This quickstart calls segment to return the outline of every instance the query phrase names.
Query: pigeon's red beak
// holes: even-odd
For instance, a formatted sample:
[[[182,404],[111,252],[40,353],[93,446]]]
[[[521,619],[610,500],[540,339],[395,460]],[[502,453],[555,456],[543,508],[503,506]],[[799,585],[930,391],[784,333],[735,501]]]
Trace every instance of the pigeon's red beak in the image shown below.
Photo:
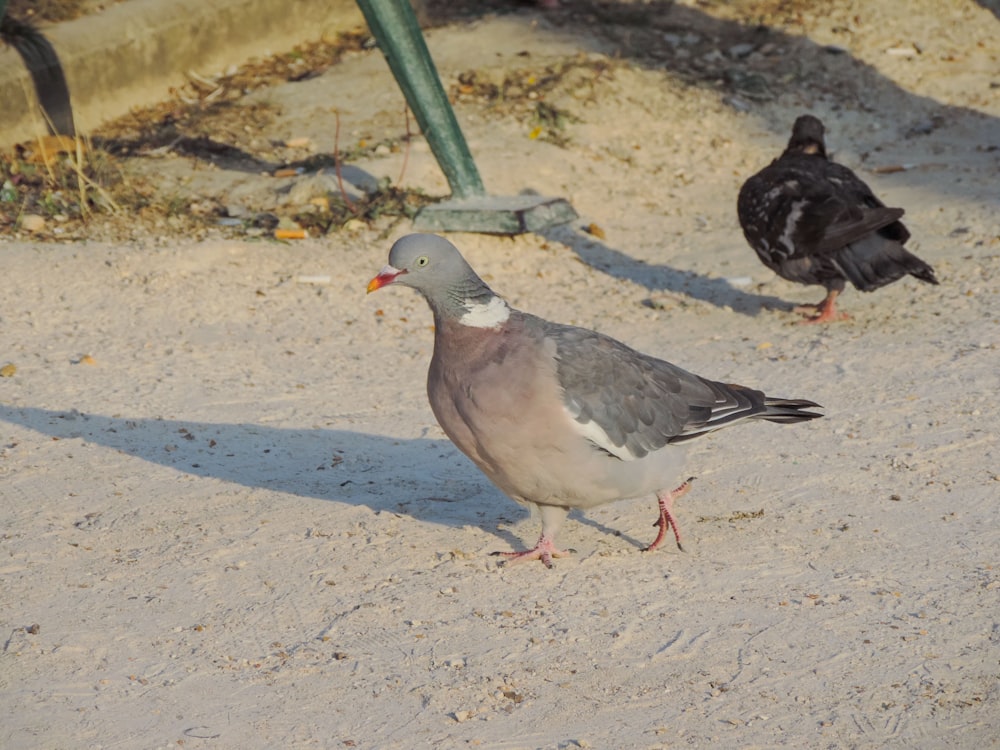
[[[367,293],[370,293],[392,283],[401,275],[406,271],[400,270],[386,264],[381,270],[378,275],[373,278],[369,283],[367,287]]]

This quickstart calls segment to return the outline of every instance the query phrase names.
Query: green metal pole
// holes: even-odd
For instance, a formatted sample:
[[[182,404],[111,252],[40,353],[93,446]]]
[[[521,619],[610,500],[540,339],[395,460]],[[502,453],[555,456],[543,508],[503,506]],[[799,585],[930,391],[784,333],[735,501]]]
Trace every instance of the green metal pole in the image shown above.
[[[431,149],[449,184],[454,198],[461,199],[485,195],[484,187],[425,42],[414,12],[407,0],[356,0]]]

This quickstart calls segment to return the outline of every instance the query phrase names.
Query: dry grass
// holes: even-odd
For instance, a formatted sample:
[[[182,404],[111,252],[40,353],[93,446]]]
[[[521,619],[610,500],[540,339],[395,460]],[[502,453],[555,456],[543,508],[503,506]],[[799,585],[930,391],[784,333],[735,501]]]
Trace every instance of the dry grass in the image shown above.
[[[389,218],[410,218],[432,199],[418,191],[404,191],[385,181],[375,191],[352,201],[342,192],[329,194],[324,201],[279,217],[261,208],[236,221],[228,217],[219,201],[194,201],[179,195],[161,193],[135,166],[138,160],[170,154],[210,164],[218,168],[270,173],[287,166],[304,175],[369,155],[383,146],[394,152],[407,147],[407,138],[358,146],[332,154],[318,154],[293,162],[280,160],[273,148],[263,153],[247,132],[247,125],[260,132],[276,115],[267,103],[244,103],[245,94],[260,88],[319,75],[349,51],[362,49],[369,37],[361,33],[344,33],[335,38],[302,45],[291,51],[262,60],[253,60],[230,74],[209,78],[194,76],[167,101],[135,110],[101,128],[89,140],[46,138],[0,153],[0,236],[30,232],[34,237],[75,239],[94,235],[94,220],[100,218],[100,238],[112,240],[133,237],[144,225],[150,231],[202,237],[207,230],[232,237],[269,232],[279,222],[296,224],[314,235],[338,230],[352,220],[371,223]],[[25,217],[35,217],[25,227]]]
[[[12,151],[0,153],[0,234],[19,231],[26,216],[37,216],[45,220],[47,226],[62,227],[69,235],[96,214],[117,215],[143,207],[144,191],[129,181],[118,160],[85,139],[62,136],[48,136],[17,147]]]
[[[530,127],[530,136],[565,148],[569,141],[566,126],[577,120],[572,114],[552,101],[556,94],[565,93],[577,101],[591,98],[599,79],[612,74],[615,62],[607,59],[591,59],[583,54],[574,58],[545,65],[533,66],[503,71],[465,71],[459,75],[457,83],[451,86],[449,93],[451,100],[478,104],[494,114],[514,117]]]

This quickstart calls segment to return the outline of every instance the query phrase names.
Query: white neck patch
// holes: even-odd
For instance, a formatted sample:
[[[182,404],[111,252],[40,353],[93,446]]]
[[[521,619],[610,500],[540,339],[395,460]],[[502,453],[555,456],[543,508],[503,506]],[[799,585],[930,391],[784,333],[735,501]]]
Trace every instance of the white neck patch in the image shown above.
[[[480,328],[496,328],[506,321],[510,315],[510,307],[501,297],[492,297],[489,302],[484,304],[467,300],[464,304],[466,311],[458,321],[463,325]]]

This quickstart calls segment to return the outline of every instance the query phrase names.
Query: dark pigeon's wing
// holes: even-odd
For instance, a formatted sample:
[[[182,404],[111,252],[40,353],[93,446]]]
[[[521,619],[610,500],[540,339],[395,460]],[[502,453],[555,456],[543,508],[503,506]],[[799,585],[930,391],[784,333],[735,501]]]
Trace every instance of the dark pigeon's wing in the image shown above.
[[[808,228],[813,236],[824,222],[824,212],[829,213],[834,207],[823,200],[811,184],[812,177],[778,160],[746,181],[740,191],[737,203],[738,217],[746,239],[766,265],[776,271],[788,259],[802,255],[803,229]],[[809,223],[803,221],[808,210]]]
[[[886,207],[865,182],[847,167],[833,162],[827,162],[824,166],[825,181],[836,193],[845,210],[831,222],[817,251],[825,253],[831,252],[861,239],[871,233],[878,232],[883,238],[904,244],[910,237],[909,231],[899,220],[905,213],[903,209]]]
[[[793,154],[784,156],[746,182],[741,190],[738,202],[738,214],[747,240],[769,267],[775,268],[787,261],[803,258],[828,255],[872,233],[895,224],[899,227],[894,233],[902,242],[908,235],[898,220],[904,214],[902,209],[885,207],[850,170],[815,156]]]

